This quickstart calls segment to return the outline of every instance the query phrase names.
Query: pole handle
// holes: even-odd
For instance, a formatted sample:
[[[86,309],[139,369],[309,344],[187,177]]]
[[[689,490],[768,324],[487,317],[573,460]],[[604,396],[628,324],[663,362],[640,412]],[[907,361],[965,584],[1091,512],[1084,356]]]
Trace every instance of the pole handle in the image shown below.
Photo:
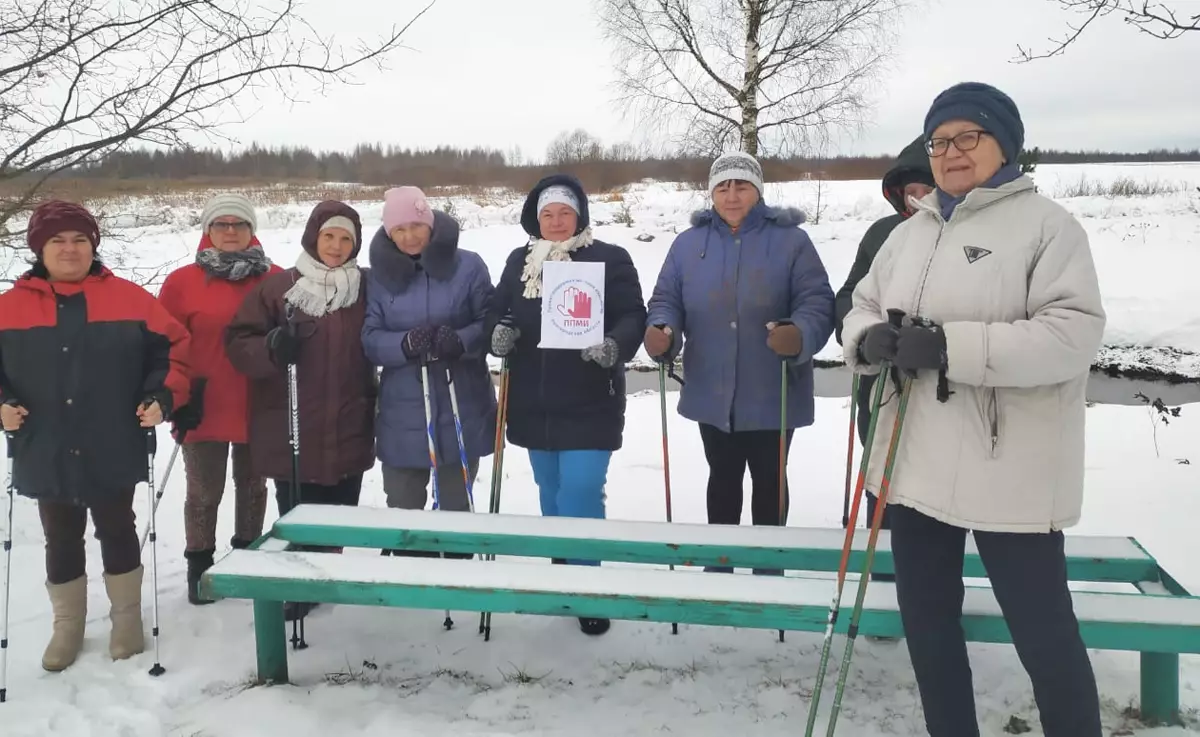
[[[903,319],[906,315],[905,311],[897,308],[889,308],[887,311],[888,323],[897,328],[901,328]]]

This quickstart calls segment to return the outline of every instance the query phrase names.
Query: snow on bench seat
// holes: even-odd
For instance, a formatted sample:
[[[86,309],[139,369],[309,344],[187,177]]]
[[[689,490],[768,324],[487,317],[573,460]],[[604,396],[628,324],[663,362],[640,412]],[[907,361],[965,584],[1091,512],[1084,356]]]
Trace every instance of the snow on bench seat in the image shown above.
[[[322,553],[234,550],[204,574],[205,591],[218,598],[317,601],[334,603],[551,615],[598,616],[619,619],[814,631],[823,630],[834,585],[829,580],[719,574],[626,567],[551,566],[533,563],[384,557]],[[1079,592],[1072,594],[1085,641],[1097,649],[1200,653],[1200,598],[1136,594]],[[964,605],[964,628],[970,641],[1010,642],[994,593],[987,587],[967,587]],[[860,629],[863,634],[902,636],[893,583],[875,582],[868,586]],[[858,582],[850,582],[847,595],[852,600]],[[843,631],[850,617],[839,619],[839,631]]]
[[[301,544],[417,549],[509,555],[688,565],[724,565],[801,570],[836,570],[844,541],[843,530],[835,528],[740,526],[613,520],[342,506],[300,505],[274,523],[273,535]],[[1130,537],[1090,537],[1067,535],[1065,544],[1071,580],[1127,582],[1153,580],[1158,571],[1154,559]],[[892,572],[889,532],[880,532],[874,570],[883,573]],[[986,577],[972,537],[968,536],[964,574],[970,577]],[[854,533],[853,550],[861,554],[866,548],[870,531],[861,528]],[[851,572],[861,570],[862,556],[854,555],[850,567]]]

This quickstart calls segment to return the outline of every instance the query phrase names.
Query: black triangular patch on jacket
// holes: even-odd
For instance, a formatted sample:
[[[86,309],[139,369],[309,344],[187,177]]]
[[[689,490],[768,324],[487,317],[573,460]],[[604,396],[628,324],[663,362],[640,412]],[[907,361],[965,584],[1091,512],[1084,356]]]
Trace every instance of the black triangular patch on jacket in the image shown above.
[[[963,249],[969,263],[973,263],[992,253],[991,251],[983,248],[972,246],[964,246]]]

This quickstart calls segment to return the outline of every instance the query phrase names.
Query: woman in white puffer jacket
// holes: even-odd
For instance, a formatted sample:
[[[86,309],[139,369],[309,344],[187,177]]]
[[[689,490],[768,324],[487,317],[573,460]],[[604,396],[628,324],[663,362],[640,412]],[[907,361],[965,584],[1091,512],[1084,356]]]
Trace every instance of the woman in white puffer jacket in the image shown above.
[[[1001,91],[980,83],[964,83],[945,90],[934,101],[925,121],[925,139],[938,190],[916,203],[918,212],[893,231],[856,291],[842,331],[846,361],[859,373],[875,373],[883,360],[915,375],[889,492],[897,597],[931,737],[979,736],[969,662],[961,626],[965,535],[971,529],[1020,658],[1031,678],[1046,737],[1099,737],[1101,731],[1095,678],[1079,630],[1067,584],[1063,531],[1080,518],[1084,475],[1085,388],[1091,363],[1101,343],[1105,318],[1087,234],[1065,209],[1040,194],[1016,165],[1025,132],[1016,105]],[[881,407],[867,488],[878,492],[898,401],[894,396]],[[911,318],[898,330],[887,323],[887,309],[901,309]]]

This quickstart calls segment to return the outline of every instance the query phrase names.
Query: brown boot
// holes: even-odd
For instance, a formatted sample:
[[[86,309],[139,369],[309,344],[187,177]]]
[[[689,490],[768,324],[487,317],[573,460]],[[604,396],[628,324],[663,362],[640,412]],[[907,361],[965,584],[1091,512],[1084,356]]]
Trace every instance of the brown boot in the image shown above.
[[[87,576],[81,576],[64,584],[46,584],[53,611],[53,633],[42,658],[42,666],[46,671],[55,672],[62,671],[74,663],[83,645],[87,603]]]
[[[144,567],[140,566],[131,572],[114,576],[105,573],[104,579],[111,606],[110,614],[112,626],[109,649],[111,657],[115,660],[122,660],[143,652],[145,648],[145,644],[141,608],[141,593]]]

